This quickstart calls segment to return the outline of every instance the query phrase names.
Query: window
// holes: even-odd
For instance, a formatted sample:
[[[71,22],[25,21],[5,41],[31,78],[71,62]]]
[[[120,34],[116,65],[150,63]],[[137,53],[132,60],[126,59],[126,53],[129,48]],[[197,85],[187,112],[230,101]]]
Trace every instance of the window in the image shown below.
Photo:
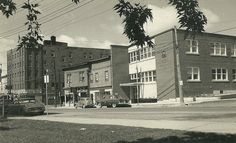
[[[139,49],[136,51],[130,52],[129,55],[130,63],[140,60],[145,59],[150,57],[155,56],[155,51],[153,47],[146,47]]]
[[[199,81],[200,79],[200,71],[198,67],[188,67],[187,70],[187,80],[190,81]]]
[[[84,82],[85,80],[85,72],[83,71],[81,72],[79,72],[79,82]]]
[[[212,69],[212,80],[215,81],[219,80],[220,81],[227,81],[228,79],[228,73],[227,69],[219,68],[214,68],[216,69]]]
[[[236,57],[236,45],[235,43],[231,49],[231,56],[232,56]]]
[[[130,63],[134,61],[134,55],[133,57],[134,52],[130,52],[132,53],[129,53],[130,61]]]
[[[99,80],[99,74],[97,73],[95,73],[95,81],[98,82]]]
[[[72,58],[72,52],[69,52],[69,58]]]
[[[55,53],[53,51],[51,54],[51,57],[55,57]]]
[[[209,54],[214,55],[226,56],[227,55],[226,52],[226,44],[225,43],[221,43],[218,42],[214,43],[210,43],[211,53]]]
[[[188,42],[188,47],[189,51],[186,52],[188,53],[195,54],[199,54],[198,47],[198,41],[196,40],[187,40]]]
[[[105,81],[108,81],[109,79],[109,75],[108,71],[105,71]]]
[[[153,71],[153,81],[156,81],[156,71]]]
[[[232,69],[232,78],[235,82],[236,80],[236,69]]]
[[[145,72],[145,81],[148,82],[149,80],[148,72]]]
[[[71,73],[67,74],[66,79],[66,83],[70,84],[71,82],[71,74],[69,74]]]
[[[89,55],[89,59],[93,59],[93,55]]]
[[[90,82],[93,83],[93,74],[90,74]]]
[[[145,71],[147,72],[142,72],[138,74],[140,76],[137,76],[136,72],[135,74],[130,74],[130,77],[131,81],[136,82],[137,82],[137,78],[138,78],[138,82],[141,82],[139,81],[144,82],[149,82],[156,81],[156,71]]]
[[[139,75],[141,75],[141,82],[144,82],[145,76],[144,78],[144,73],[143,72]]]
[[[147,78],[149,78],[149,82],[153,81],[153,72],[149,71],[148,73],[149,77]]]

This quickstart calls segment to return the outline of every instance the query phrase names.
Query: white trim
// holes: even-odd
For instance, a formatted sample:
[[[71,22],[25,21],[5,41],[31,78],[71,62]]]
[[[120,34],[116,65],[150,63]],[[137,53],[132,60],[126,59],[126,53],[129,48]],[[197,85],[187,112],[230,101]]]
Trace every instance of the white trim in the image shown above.
[[[187,67],[187,81],[189,82],[198,81],[196,82],[201,81],[200,78],[200,68],[198,67]],[[197,69],[197,74],[198,78],[196,79],[194,79],[194,73],[195,75],[194,70],[195,69]],[[188,70],[189,69],[191,69],[191,79],[188,79],[188,73],[189,75]]]
[[[190,54],[199,55],[199,45],[197,40],[189,39],[187,39],[188,43],[188,47],[189,49],[188,50],[190,51],[186,51],[186,54]],[[196,45],[194,47],[196,48],[196,52],[193,52],[193,42],[196,42]]]
[[[212,79],[213,82],[218,82],[219,81],[220,82],[225,81],[229,81],[228,78],[228,69],[224,68],[213,68],[211,70],[211,75],[213,75],[212,70],[215,70],[215,79]],[[225,75],[226,73],[226,79],[223,79],[223,69],[227,70],[226,71]],[[217,79],[217,74],[220,74],[221,78],[220,76],[220,79]],[[220,69],[221,70],[220,73],[217,73],[217,70]]]
[[[213,53],[210,53],[211,56],[227,56],[227,47],[226,43],[216,42],[210,42],[209,45],[210,43],[210,48],[213,48]],[[224,49],[224,54],[222,54],[222,49]],[[219,50],[219,53],[216,53],[216,50]],[[218,44],[219,47],[215,46]],[[221,46],[224,45],[224,47]],[[211,47],[212,46],[214,47]],[[211,52],[211,49],[210,50]]]

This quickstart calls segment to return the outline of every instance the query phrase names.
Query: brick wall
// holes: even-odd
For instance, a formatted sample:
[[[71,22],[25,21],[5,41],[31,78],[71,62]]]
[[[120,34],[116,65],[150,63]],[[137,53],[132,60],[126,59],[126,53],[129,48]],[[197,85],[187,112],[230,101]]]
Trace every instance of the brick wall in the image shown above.
[[[156,55],[156,64],[157,84],[157,96],[158,100],[162,100],[171,98],[175,98],[177,94],[176,83],[176,75],[174,47],[173,39],[174,35],[173,34],[173,30],[170,30],[157,35],[156,35],[155,39],[156,47],[155,45]]]
[[[198,35],[196,35],[194,39],[198,41],[199,55],[195,55],[187,54],[185,53],[189,50],[188,48],[188,44],[186,40],[184,40],[184,31],[180,30],[178,30],[178,34],[179,46],[181,50],[180,53],[181,71],[182,77],[184,84],[183,88],[184,96],[199,96],[207,94],[209,95],[213,94],[213,91],[218,91],[222,90],[224,94],[225,93],[229,90],[235,90],[236,88],[236,83],[232,81],[232,69],[236,67],[236,58],[231,56],[231,49],[235,43],[236,39],[236,37],[230,36],[205,33]],[[227,47],[227,56],[214,56],[210,55],[210,42],[217,42],[226,43]],[[228,69],[228,81],[216,82],[212,81],[212,68],[224,68]],[[189,82],[188,83],[186,73],[187,75],[187,67],[199,67],[200,69],[200,82]]]
[[[130,82],[129,75],[129,61],[128,48],[127,46],[123,46],[111,45],[112,61],[112,77],[113,77],[112,81],[113,95],[117,96],[124,99],[128,99],[129,95],[129,87],[120,87],[120,84],[123,83],[128,83]]]

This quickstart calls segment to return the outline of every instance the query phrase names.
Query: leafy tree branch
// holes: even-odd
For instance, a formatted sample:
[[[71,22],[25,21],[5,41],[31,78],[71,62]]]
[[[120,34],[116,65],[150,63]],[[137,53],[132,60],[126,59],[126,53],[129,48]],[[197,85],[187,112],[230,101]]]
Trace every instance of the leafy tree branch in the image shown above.
[[[40,28],[41,24],[37,21],[38,17],[38,14],[42,14],[37,10],[37,7],[40,5],[36,4],[30,3],[30,0],[28,0],[28,2],[24,4],[21,8],[28,10],[27,19],[26,23],[24,24],[28,27],[27,30],[28,31],[27,34],[21,37],[19,35],[18,49],[23,48],[39,48],[40,45],[41,47],[41,42],[43,41],[42,37],[43,38],[40,34]]]
[[[145,5],[141,7],[140,3],[132,4],[130,2],[123,0],[119,0],[119,3],[114,6],[114,10],[118,13],[120,17],[124,17],[123,21],[124,25],[124,34],[127,36],[131,43],[142,47],[147,43],[148,46],[154,46],[154,43],[152,42],[150,37],[146,34],[144,29],[143,27],[147,20],[152,20],[153,19],[151,9],[147,8]],[[186,33],[185,37],[189,35],[190,32],[193,36],[197,33],[202,32],[204,31],[204,27],[207,23],[207,19],[205,15],[199,9],[199,5],[197,0],[169,0],[169,4],[175,7],[177,11],[179,20],[180,28],[184,28],[186,29]]]
[[[134,4],[133,6],[130,2],[126,2],[123,0],[119,0],[119,3],[114,6],[114,10],[116,10],[120,17],[124,16],[123,22],[124,24],[124,30],[123,34],[124,34],[128,37],[130,42],[142,47],[147,43],[149,47],[150,46],[153,47],[154,43],[152,42],[150,37],[146,34],[144,28],[144,24],[148,21],[146,20],[151,20],[151,22],[153,18],[151,10],[144,5],[145,6],[141,6],[140,3]]]
[[[0,0],[0,10],[3,12],[1,13],[7,17],[7,19],[10,15],[14,15],[13,14],[16,10],[16,3],[15,3],[11,0]]]

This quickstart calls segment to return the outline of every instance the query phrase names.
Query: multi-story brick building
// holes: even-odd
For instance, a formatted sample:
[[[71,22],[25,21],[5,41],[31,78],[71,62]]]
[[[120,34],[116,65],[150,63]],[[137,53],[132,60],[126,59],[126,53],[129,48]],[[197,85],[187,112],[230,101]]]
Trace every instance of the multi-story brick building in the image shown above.
[[[236,37],[232,36],[209,33],[205,33],[197,34],[194,38],[189,36],[185,38],[185,30],[177,30],[171,29],[154,36],[156,47],[157,86],[157,98],[160,100],[170,98],[174,98],[178,97],[179,89],[182,87],[184,97],[203,96],[210,96],[218,94],[225,94],[229,93],[236,92],[236,57]],[[178,80],[177,69],[177,58],[179,58],[180,71],[181,79]],[[176,49],[178,46],[179,56],[180,57],[176,57]]]
[[[221,94],[236,93],[236,55],[236,37],[224,35],[208,33],[203,33],[195,35],[195,37],[186,37],[184,30],[177,29],[175,33],[175,29],[171,29],[155,35],[154,35],[152,39],[155,44],[154,48],[147,47],[141,48],[137,48],[134,46],[129,47],[129,71],[131,82],[122,84],[122,86],[129,86],[131,90],[130,92],[130,96],[134,101],[132,102],[153,102],[166,99],[179,97],[179,88],[182,89],[184,97],[203,96],[213,96],[217,94]],[[179,54],[180,75],[181,79],[178,79],[177,66],[177,58],[176,49],[178,46]]]
[[[49,76],[48,91],[49,103],[53,103],[49,101],[55,100],[60,101],[60,95],[63,95],[64,79],[63,73],[62,69],[68,67],[81,63],[110,55],[110,49],[101,49],[81,47],[68,47],[67,43],[61,42],[56,41],[56,37],[52,36],[50,40],[45,40],[42,48],[36,49],[30,49],[32,48],[27,49],[23,48],[18,50],[16,49],[9,50],[7,58],[8,64],[8,85],[12,88],[12,92],[17,94],[24,93],[38,94],[44,102],[45,100],[45,85],[43,82],[43,77],[46,73],[46,70]]]
[[[43,84],[42,85],[43,80],[42,73],[42,50],[41,48],[37,49],[30,49],[32,48],[27,49],[23,48],[19,49],[15,48],[16,49],[12,49],[7,52],[7,73],[8,77],[7,82],[7,89],[8,89],[10,93],[17,94],[23,94],[27,93],[34,94],[42,100],[42,95],[41,97],[42,92],[42,88]]]
[[[94,103],[102,98],[110,97],[111,95],[116,97],[116,98],[129,100],[129,89],[125,87],[121,87],[120,84],[129,82],[128,69],[128,48],[125,46],[120,46],[112,45],[111,52],[111,56],[92,61],[73,67],[64,69],[65,87],[65,94],[67,97],[67,101],[72,99],[74,101],[79,97],[88,97],[92,99]]]

